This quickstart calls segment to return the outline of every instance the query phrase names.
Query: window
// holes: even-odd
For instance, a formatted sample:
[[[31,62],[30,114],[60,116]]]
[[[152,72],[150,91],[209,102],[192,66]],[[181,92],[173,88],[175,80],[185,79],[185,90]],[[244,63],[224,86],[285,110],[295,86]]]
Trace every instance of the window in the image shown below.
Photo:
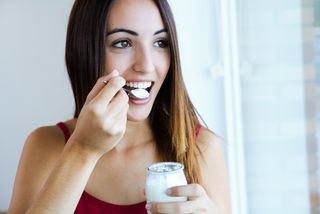
[[[320,0],[214,0],[215,1],[204,0],[202,5],[193,2],[172,1],[177,19],[182,51],[182,58],[187,85],[192,98],[200,112],[213,130],[227,140],[229,144],[226,148],[232,191],[234,214],[281,214],[286,213],[295,214],[320,213],[320,172],[320,101]],[[198,42],[192,46],[186,41],[194,41],[197,39],[206,46],[200,46]],[[196,80],[202,84],[192,84]]]

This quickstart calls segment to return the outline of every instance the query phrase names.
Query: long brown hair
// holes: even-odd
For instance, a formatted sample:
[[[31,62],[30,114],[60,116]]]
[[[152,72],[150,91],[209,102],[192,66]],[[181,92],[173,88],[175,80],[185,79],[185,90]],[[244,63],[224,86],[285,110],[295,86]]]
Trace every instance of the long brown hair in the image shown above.
[[[157,147],[160,157],[163,161],[175,161],[184,164],[187,178],[189,183],[201,183],[201,177],[197,157],[199,150],[196,144],[196,126],[200,124],[197,112],[188,95],[182,76],[177,36],[174,18],[167,0],[153,0],[158,7],[164,23],[169,35],[170,44],[171,62],[168,73],[156,99],[150,114],[150,122],[156,141]],[[74,117],[77,118],[85,102],[87,96],[90,91],[99,77],[104,76],[105,56],[105,44],[106,18],[113,0],[76,0],[72,9],[69,20],[67,34],[65,59],[67,68],[75,99],[75,110]]]

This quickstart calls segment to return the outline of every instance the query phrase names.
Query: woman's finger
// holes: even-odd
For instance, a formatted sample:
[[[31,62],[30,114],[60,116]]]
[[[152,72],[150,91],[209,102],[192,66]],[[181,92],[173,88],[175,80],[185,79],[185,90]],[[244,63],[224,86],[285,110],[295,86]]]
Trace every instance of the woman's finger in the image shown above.
[[[129,107],[129,105],[125,98],[121,100],[121,98],[117,98],[116,102],[111,104],[113,104],[115,105],[111,107],[115,109],[112,112],[110,109],[110,104],[108,110],[105,117],[112,117],[115,123],[116,122],[123,121],[123,119],[127,120],[127,114]],[[118,105],[117,103],[118,101]]]
[[[108,81],[108,82],[101,90],[92,100],[92,102],[96,103],[96,104],[104,106],[108,105],[113,98],[122,88],[125,84],[126,82],[124,78],[120,76],[116,76]]]
[[[108,114],[112,114],[114,112],[118,112],[121,108],[123,106],[127,105],[129,100],[129,98],[125,91],[124,90],[120,90],[113,98],[109,104],[108,106],[107,113]]]
[[[99,78],[94,86],[88,95],[86,101],[86,103],[90,102],[93,98],[97,96],[100,91],[105,87],[107,82],[111,79],[117,76],[119,76],[119,72],[117,70],[113,70],[111,73],[105,76]]]
[[[150,209],[152,213],[158,213],[175,214],[179,213],[180,214],[184,214],[195,213],[198,209],[199,205],[197,200],[194,201],[180,202],[158,203],[149,203]]]
[[[198,184],[187,184],[189,185],[178,186],[167,189],[167,194],[170,196],[185,196],[189,198],[195,198],[204,196],[206,193],[202,186]]]
[[[126,104],[119,108],[118,112],[116,114],[112,115],[112,120],[110,117],[109,120],[105,122],[109,122],[108,123],[112,122],[112,124],[106,124],[107,126],[109,125],[109,130],[108,128],[109,133],[113,134],[114,135],[120,134],[122,133],[123,135],[126,128],[127,120],[127,112],[129,107],[128,104]]]
[[[127,120],[127,114],[129,106],[130,105],[127,105],[123,106],[121,110],[118,114],[117,116],[116,114],[116,121],[117,121],[116,123],[123,126],[124,130],[126,128]]]

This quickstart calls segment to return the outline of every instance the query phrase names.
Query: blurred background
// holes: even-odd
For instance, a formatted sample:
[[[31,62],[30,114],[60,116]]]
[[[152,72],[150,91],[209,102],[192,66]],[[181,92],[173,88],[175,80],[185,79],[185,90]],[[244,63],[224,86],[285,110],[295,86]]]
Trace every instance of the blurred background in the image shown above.
[[[233,209],[235,214],[316,214],[320,213],[320,122],[320,0],[186,0],[170,0],[177,24],[181,51],[182,63],[185,81],[192,100],[209,127],[226,141],[225,152],[229,170]],[[72,117],[74,105],[64,63],[64,49],[66,30],[68,17],[73,1],[69,0],[43,1],[37,0],[0,0],[0,168],[0,210],[7,210],[9,203],[18,162],[27,135],[36,127],[53,124]]]

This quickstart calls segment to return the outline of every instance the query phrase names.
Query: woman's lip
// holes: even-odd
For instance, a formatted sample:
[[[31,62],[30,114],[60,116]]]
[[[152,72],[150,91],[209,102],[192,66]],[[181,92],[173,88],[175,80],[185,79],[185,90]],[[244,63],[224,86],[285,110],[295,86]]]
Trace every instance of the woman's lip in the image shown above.
[[[136,105],[144,105],[148,103],[151,99],[150,95],[149,97],[144,99],[140,99],[130,98],[129,96],[129,102]]]

